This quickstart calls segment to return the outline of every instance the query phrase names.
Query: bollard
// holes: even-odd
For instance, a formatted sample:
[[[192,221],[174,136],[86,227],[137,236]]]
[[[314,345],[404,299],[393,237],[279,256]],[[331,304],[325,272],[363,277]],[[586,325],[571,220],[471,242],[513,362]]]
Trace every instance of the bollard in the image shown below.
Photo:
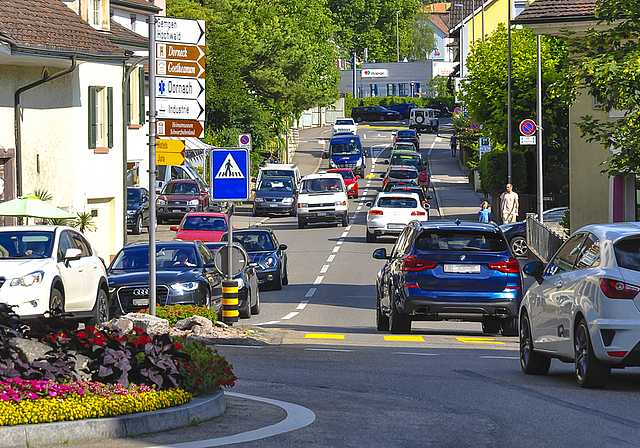
[[[238,289],[237,282],[234,280],[230,281],[226,280],[222,282],[223,300],[223,305],[222,314],[223,322],[227,324],[232,324],[238,321],[239,317],[238,302]]]

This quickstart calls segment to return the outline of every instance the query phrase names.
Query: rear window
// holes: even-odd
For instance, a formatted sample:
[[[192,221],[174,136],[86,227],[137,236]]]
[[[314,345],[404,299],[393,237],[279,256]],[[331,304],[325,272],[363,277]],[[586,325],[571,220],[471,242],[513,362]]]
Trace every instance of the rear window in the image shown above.
[[[406,165],[417,166],[421,164],[421,157],[418,155],[412,155],[398,154],[391,157],[391,165]]]
[[[450,251],[454,252],[463,251],[467,251],[504,252],[508,250],[506,240],[498,233],[456,230],[424,230],[418,237],[415,243],[416,250],[427,251]]]
[[[406,197],[384,197],[379,199],[377,207],[384,208],[417,208],[417,202],[414,198]]]
[[[347,120],[341,119],[343,120],[338,120],[334,123],[337,125],[354,125],[353,120]]]
[[[640,237],[635,237],[631,238],[627,238],[619,241],[614,244],[614,249],[617,262],[619,267],[633,270],[640,271]]]
[[[391,171],[390,171],[388,176],[389,178],[402,179],[417,179],[419,175],[416,171],[408,170],[393,170]]]
[[[292,179],[295,175],[295,172],[293,170],[271,169],[263,169],[262,172],[262,176],[265,177],[292,177]]]
[[[226,220],[222,217],[200,216],[187,215],[183,223],[182,230],[205,231],[227,231],[227,224]]]

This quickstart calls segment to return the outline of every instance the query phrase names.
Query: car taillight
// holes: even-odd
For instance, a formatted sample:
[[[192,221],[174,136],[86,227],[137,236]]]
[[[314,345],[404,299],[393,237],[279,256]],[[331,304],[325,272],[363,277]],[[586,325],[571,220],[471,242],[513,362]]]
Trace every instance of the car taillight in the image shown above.
[[[369,210],[368,214],[371,215],[377,215],[379,216],[383,215],[383,211],[381,210]]]
[[[519,273],[520,269],[520,265],[516,259],[510,256],[509,260],[489,263],[486,266],[490,269],[505,273]]]
[[[606,296],[610,298],[619,299],[633,299],[637,295],[640,290],[638,287],[621,282],[621,281],[603,278],[599,280],[601,289]]]
[[[417,258],[413,256],[408,256],[402,259],[402,265],[401,269],[405,272],[412,272],[435,268],[438,264],[435,262],[422,260]]]
[[[410,214],[413,216],[425,216],[425,212],[419,211],[415,211]]]

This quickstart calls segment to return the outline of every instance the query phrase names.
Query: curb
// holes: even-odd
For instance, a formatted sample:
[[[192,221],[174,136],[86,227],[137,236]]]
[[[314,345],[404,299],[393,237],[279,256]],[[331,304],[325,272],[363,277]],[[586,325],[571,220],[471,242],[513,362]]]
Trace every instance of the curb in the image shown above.
[[[37,424],[29,424],[3,427],[0,431],[0,448],[29,447],[56,444],[79,442],[98,439],[123,438],[184,427],[197,420],[210,420],[224,414],[226,410],[226,404],[224,392],[220,390],[213,395],[201,398],[195,398],[190,402],[180,406],[123,416]]]

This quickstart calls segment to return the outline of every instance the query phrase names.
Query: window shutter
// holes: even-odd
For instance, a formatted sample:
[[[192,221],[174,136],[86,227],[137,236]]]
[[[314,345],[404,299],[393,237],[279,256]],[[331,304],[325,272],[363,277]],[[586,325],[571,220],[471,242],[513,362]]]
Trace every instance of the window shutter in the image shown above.
[[[113,147],[114,136],[113,134],[114,128],[113,123],[114,119],[113,102],[113,88],[108,86],[107,91],[107,96],[108,118],[108,147],[111,148]]]
[[[92,86],[89,86],[88,103],[88,146],[91,150],[96,148],[96,139],[97,127],[95,110],[96,106],[96,87]]]
[[[125,122],[127,125],[131,124],[131,105],[132,99],[131,90],[131,86],[129,83],[129,86],[124,93],[125,93],[125,100],[126,108],[125,106],[124,116]]]
[[[144,67],[140,67],[139,70],[139,124],[145,124],[146,111],[145,106],[145,72]]]

